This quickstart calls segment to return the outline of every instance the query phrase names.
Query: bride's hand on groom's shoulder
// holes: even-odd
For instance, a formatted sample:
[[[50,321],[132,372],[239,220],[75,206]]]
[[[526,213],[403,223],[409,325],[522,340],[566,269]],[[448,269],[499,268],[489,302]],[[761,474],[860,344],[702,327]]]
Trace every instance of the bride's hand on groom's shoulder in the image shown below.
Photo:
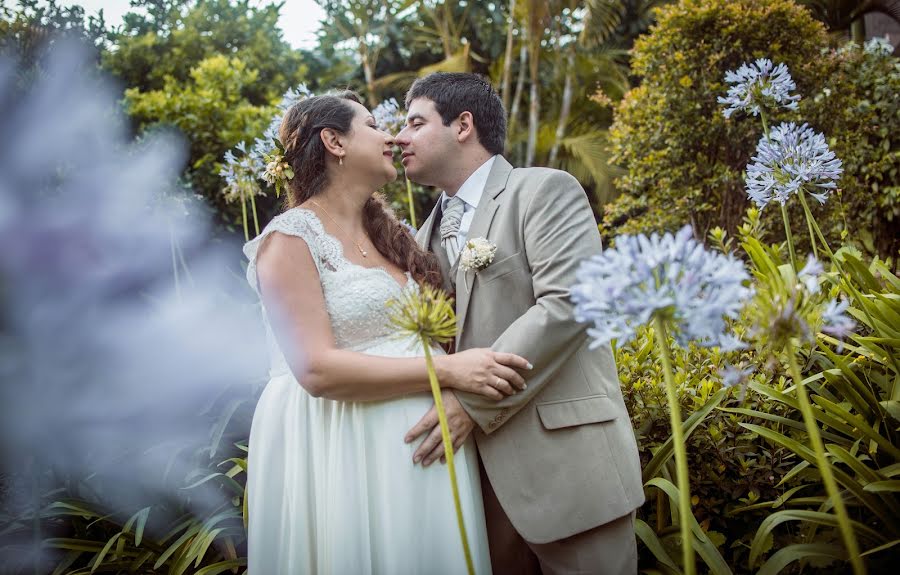
[[[438,376],[441,386],[477,394],[498,400],[518,392],[526,387],[525,380],[519,372],[530,370],[530,364],[526,359],[514,354],[497,352],[487,348],[475,348],[451,355],[435,358]]]

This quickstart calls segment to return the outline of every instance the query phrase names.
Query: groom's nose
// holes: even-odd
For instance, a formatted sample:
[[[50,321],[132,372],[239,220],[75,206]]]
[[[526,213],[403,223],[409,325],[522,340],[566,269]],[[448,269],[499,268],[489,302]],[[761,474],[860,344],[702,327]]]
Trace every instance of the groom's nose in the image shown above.
[[[405,127],[399,131],[394,138],[394,143],[402,148],[403,147],[409,144],[409,140],[407,136],[407,128]]]

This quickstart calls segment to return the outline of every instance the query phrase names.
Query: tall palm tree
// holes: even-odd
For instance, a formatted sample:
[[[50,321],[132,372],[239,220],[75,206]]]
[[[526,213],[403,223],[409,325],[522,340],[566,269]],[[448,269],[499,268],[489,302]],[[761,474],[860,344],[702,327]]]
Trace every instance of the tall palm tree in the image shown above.
[[[370,107],[376,106],[379,102],[375,71],[381,50],[386,44],[385,39],[388,30],[397,14],[409,6],[411,0],[318,0],[329,18],[329,23],[335,27],[343,38],[356,43],[356,51],[363,69],[366,86],[366,98]]]

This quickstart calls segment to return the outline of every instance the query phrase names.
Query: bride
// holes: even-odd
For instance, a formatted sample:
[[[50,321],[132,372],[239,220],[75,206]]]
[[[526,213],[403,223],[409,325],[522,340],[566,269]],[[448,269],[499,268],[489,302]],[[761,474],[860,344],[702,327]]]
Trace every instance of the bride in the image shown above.
[[[306,99],[289,109],[279,129],[286,159],[295,175],[288,185],[288,208],[243,248],[249,260],[247,279],[261,298],[266,319],[271,359],[270,379],[255,411],[250,435],[247,491],[249,572],[253,575],[325,573],[334,574],[464,573],[466,569],[447,470],[442,466],[413,466],[414,446],[403,442],[404,435],[432,405],[422,347],[412,338],[401,338],[391,331],[386,302],[422,284],[442,285],[438,265],[431,254],[423,252],[375,191],[398,176],[392,160],[393,138],[376,127],[374,118],[350,91]],[[500,399],[523,388],[526,359],[479,348],[449,356],[435,348],[435,366],[442,386]],[[491,572],[474,445],[470,440],[459,449],[457,471],[463,510],[476,572]]]

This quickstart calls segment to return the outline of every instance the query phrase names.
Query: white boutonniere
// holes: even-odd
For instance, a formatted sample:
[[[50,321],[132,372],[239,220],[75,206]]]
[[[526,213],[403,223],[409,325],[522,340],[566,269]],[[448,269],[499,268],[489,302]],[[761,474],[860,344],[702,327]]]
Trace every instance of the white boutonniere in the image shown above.
[[[479,237],[467,241],[464,248],[461,252],[459,258],[459,267],[465,272],[473,271],[477,272],[484,269],[491,264],[497,251],[497,247],[494,243],[483,237]]]

